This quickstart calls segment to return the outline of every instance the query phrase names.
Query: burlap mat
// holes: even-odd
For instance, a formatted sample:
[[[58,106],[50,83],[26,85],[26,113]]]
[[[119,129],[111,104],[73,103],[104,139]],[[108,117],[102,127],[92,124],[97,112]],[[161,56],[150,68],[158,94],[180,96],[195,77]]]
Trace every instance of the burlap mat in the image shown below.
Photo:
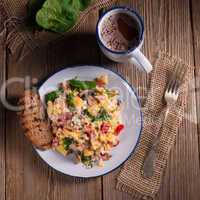
[[[36,48],[43,46],[50,42],[67,35],[73,33],[80,32],[84,33],[83,27],[89,16],[88,13],[92,11],[101,9],[102,8],[107,8],[117,3],[117,0],[96,0],[95,3],[83,12],[81,12],[79,19],[74,27],[68,32],[64,34],[60,34],[47,31],[30,30],[26,25],[27,17],[27,4],[28,0],[0,0],[0,44],[5,45],[12,54],[18,54],[18,59],[22,59],[28,54]]]
[[[188,89],[188,81],[192,79],[193,67],[186,65],[182,61],[172,57],[163,53],[159,53],[158,57],[153,67],[154,67],[152,74],[151,80],[151,84],[146,103],[144,111],[144,121],[142,134],[141,139],[136,151],[130,159],[126,162],[117,178],[117,189],[123,191],[130,193],[134,198],[134,200],[140,199],[153,198],[158,191],[160,186],[163,173],[166,166],[167,160],[169,156],[170,150],[173,145],[175,141],[177,131],[180,124],[184,115],[184,110],[186,106],[187,97]],[[174,70],[175,64],[177,62],[183,66],[187,67],[187,71],[185,76],[184,81],[180,89],[180,94],[177,103],[172,107],[170,109],[167,120],[162,130],[162,134],[159,146],[158,155],[155,165],[155,172],[152,178],[144,178],[142,174],[142,168],[145,156],[151,147],[151,143],[153,139],[158,133],[159,128],[163,120],[164,115],[166,106],[163,96],[165,89],[170,77]]]

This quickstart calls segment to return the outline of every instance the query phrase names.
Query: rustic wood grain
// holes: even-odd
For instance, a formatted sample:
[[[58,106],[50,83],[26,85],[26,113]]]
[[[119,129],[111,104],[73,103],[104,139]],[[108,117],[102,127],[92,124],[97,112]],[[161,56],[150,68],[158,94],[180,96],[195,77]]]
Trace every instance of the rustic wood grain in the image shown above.
[[[200,150],[200,33],[200,26],[199,22],[200,18],[200,2],[198,1],[192,0],[191,3],[192,27],[194,43],[193,42],[194,46],[195,70],[195,76],[196,86],[195,90],[196,94],[197,110],[197,121],[199,146],[199,152]],[[199,153],[199,157],[200,159],[200,155]]]
[[[177,137],[176,144],[172,150],[167,169],[166,173],[159,196],[160,199],[183,199],[187,200],[192,199],[200,199],[200,193],[198,189],[200,184],[199,180],[200,176],[199,171],[199,160],[198,141],[198,137],[196,121],[196,106],[195,93],[191,91],[188,96],[188,104],[182,126],[179,130]],[[190,16],[190,2],[185,0],[180,0],[174,1],[163,1],[162,5],[163,7],[161,12],[164,13],[161,24],[161,29],[160,33],[158,33],[164,35],[165,41],[163,45],[168,52],[172,55],[177,56],[181,58],[187,63],[192,65],[194,64],[193,45]],[[193,80],[190,80],[190,89],[195,87],[195,84]],[[166,28],[162,27],[162,24],[166,24]],[[157,38],[162,38],[160,34]]]
[[[5,175],[6,177],[5,168],[5,109],[1,103],[0,104],[0,198],[1,200],[5,200]],[[0,69],[1,67],[0,74],[0,87],[5,82],[6,78],[6,48],[1,45],[0,46]]]
[[[186,63],[193,64],[193,55],[192,36],[190,18],[190,10],[189,1],[184,0],[170,1],[151,1],[145,0],[143,1],[133,1],[129,3],[138,10],[144,18],[145,26],[146,30],[144,46],[144,52],[152,61],[154,53],[155,52],[160,49],[167,51],[172,55],[181,57]],[[189,103],[183,124],[179,131],[176,144],[172,151],[166,172],[160,192],[157,197],[157,199],[168,200],[173,200],[182,199],[186,200],[193,199],[199,199],[200,192],[198,190],[199,184],[199,164],[198,139],[196,119],[196,103],[194,92],[189,95],[188,103]],[[131,197],[114,190],[116,179],[117,171],[104,177],[103,187],[104,199],[132,199]],[[137,88],[141,93],[145,94],[145,89],[148,84],[148,79],[142,75],[138,71],[132,70],[129,73],[130,65],[127,70],[127,65],[124,66],[118,65],[117,68],[123,75],[129,74],[130,82],[137,87]],[[191,81],[191,85],[194,89],[194,81]]]
[[[194,80],[191,80],[191,92],[189,96],[188,107],[182,127],[180,128],[175,146],[172,150],[161,188],[156,200],[195,200],[200,199],[200,193],[199,189],[200,183],[199,155],[200,141],[198,145],[200,131],[198,124],[200,121],[200,92],[200,67],[200,26],[199,22],[200,18],[200,3],[196,0],[139,0],[125,0],[123,4],[129,5],[135,7],[141,14],[144,18],[146,32],[143,50],[144,54],[152,61],[157,50],[162,49],[168,51],[170,54],[181,57],[184,61],[190,64],[195,64],[195,75]],[[101,178],[85,180],[64,176],[50,168],[41,160],[29,143],[22,134],[15,112],[7,111],[5,120],[5,111],[0,104],[0,200],[19,200],[24,199],[35,200],[62,200],[66,199],[77,200],[133,200],[130,195],[115,190],[116,177],[120,169],[117,170]],[[136,88],[143,101],[149,84],[149,77],[145,74],[140,72],[132,66],[127,64],[123,65],[114,64],[105,58],[99,51],[94,33],[98,12],[90,13],[89,19],[86,24],[80,32],[87,32],[84,34],[77,34],[53,43],[48,46],[36,51],[22,62],[16,61],[17,57],[11,57],[6,61],[3,53],[0,51],[0,86],[6,78],[5,64],[7,63],[7,70],[8,78],[15,77],[23,77],[28,75],[40,81],[48,75],[56,71],[65,66],[80,64],[97,64],[101,63],[109,66],[125,76]],[[23,88],[22,84],[13,84],[8,87],[7,93],[10,102],[16,103],[16,99],[21,95]]]
[[[6,198],[10,200],[13,199],[47,199],[48,195],[49,181],[50,180],[48,175],[49,173],[47,166],[34,154],[34,151],[31,145],[25,138],[23,135],[16,113],[8,110],[6,113],[6,164],[7,168],[6,173]],[[8,64],[8,79],[14,77],[21,77],[23,78],[28,75],[32,78],[34,77],[41,78],[44,74],[44,68],[46,61],[46,55],[45,48],[41,50],[33,53],[32,55],[22,62],[16,62],[16,58],[9,57]],[[14,83],[8,87],[7,92],[9,101],[16,105],[17,98],[22,94],[24,88],[22,83]]]

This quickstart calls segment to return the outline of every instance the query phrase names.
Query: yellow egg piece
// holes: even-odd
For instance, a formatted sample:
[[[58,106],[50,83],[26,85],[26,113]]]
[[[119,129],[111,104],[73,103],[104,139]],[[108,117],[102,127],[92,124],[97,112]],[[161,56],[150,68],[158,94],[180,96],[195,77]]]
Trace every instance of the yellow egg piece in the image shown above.
[[[76,96],[74,99],[74,103],[75,107],[79,107],[79,108],[83,107],[84,102],[83,101],[80,97]]]
[[[68,151],[65,150],[63,145],[60,145],[56,147],[56,150],[60,153],[65,156],[67,155]]]
[[[92,148],[95,150],[101,147],[101,143],[97,140],[93,141],[91,141]]]
[[[97,105],[95,104],[91,106],[88,108],[88,111],[91,115],[96,116],[98,113],[100,109],[101,108]]]
[[[92,156],[94,153],[94,151],[87,149],[85,149],[83,153],[84,153],[84,156]]]
[[[76,140],[78,140],[80,135],[80,134],[76,132],[72,132],[67,130],[65,130],[63,134],[64,134],[65,137],[70,137]]]

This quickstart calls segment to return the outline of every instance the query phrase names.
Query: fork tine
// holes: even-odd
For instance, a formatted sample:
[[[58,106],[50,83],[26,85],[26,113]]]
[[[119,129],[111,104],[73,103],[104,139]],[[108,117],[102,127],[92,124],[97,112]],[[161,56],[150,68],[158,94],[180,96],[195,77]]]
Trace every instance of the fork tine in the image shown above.
[[[173,93],[177,94],[178,93],[179,83],[177,80],[175,80],[172,92]]]
[[[174,93],[177,86],[177,80],[175,79],[174,78],[173,83],[171,87],[171,91],[169,92]]]
[[[179,85],[178,81],[177,84],[175,86],[174,90],[175,94],[178,94]]]
[[[175,70],[167,86],[166,91],[169,92],[177,94],[178,93],[178,89],[180,85],[183,80],[184,77],[187,70],[186,67],[184,67],[181,65],[177,63],[175,65]]]
[[[171,79],[167,87],[167,91],[170,92],[171,92],[175,81],[175,79]]]

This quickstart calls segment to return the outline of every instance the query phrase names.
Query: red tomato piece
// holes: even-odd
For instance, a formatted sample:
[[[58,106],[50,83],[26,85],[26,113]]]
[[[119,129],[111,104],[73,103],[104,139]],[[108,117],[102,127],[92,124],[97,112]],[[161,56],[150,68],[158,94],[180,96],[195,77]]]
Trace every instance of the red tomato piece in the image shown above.
[[[115,129],[115,132],[117,136],[124,128],[124,125],[123,124],[119,124]]]

